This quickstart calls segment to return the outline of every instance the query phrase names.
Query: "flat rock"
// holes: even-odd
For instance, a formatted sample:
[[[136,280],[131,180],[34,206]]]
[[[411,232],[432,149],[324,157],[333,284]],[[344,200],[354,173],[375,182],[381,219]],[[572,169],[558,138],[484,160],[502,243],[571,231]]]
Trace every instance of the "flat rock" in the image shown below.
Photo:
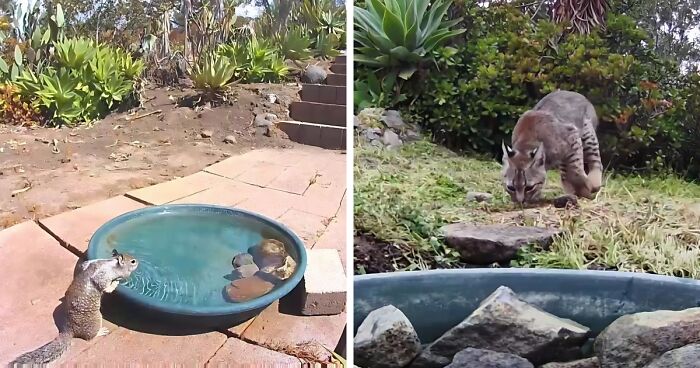
[[[427,347],[424,351],[414,362],[412,367],[440,367],[460,351],[468,347],[518,355],[535,364],[543,364],[557,360],[571,360],[578,359],[580,355],[580,347],[586,340],[590,329],[573,321],[557,317],[523,301],[508,287],[501,286],[480,304],[479,308],[463,321],[448,331]]]
[[[530,244],[535,244],[546,249],[552,242],[554,236],[560,234],[560,230],[536,227],[505,225],[475,225],[463,223],[457,223],[443,226],[441,230],[445,237],[446,244],[460,252],[461,258],[468,263],[477,264],[491,264],[495,262],[507,262],[514,258],[521,247]]]
[[[479,192],[468,192],[466,197],[467,201],[472,202],[491,202],[493,198],[493,195],[489,193]]]
[[[231,284],[226,286],[225,291],[230,301],[235,302],[244,302],[261,296],[269,292],[274,288],[274,284],[257,275],[245,278],[234,280]]]
[[[543,365],[538,368],[601,368],[597,357],[590,358],[578,360],[567,362],[554,362]]]
[[[513,354],[503,353],[482,349],[467,348],[461,351],[454,356],[452,363],[444,368],[534,368],[533,364],[523,358]]]
[[[388,305],[371,312],[360,325],[354,340],[354,350],[355,362],[362,367],[376,367],[380,368],[401,367],[407,366],[421,351],[421,345],[417,334],[408,318],[398,309],[392,305]]]
[[[398,134],[389,129],[388,129],[384,131],[382,138],[382,142],[383,142],[385,146],[387,146],[391,148],[399,147],[402,143]]]
[[[395,110],[386,110],[383,115],[381,119],[384,124],[389,128],[396,129],[402,129],[406,125],[403,121],[401,117],[399,112]]]
[[[700,344],[693,344],[669,351],[665,353],[644,368],[666,368],[670,367],[687,368],[700,368]]]
[[[258,266],[254,264],[245,264],[235,268],[234,273],[234,277],[243,278],[251,277],[252,276],[256,274],[259,270]]]
[[[600,362],[602,368],[634,368],[643,367],[666,352],[700,342],[700,308],[692,308],[681,311],[664,311],[644,312],[622,316],[609,325],[596,339],[594,345],[594,351]]]

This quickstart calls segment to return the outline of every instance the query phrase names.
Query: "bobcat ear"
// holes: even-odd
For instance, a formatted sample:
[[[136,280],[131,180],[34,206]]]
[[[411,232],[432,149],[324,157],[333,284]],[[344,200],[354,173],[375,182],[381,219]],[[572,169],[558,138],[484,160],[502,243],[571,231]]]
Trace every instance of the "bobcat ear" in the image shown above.
[[[506,145],[504,141],[502,141],[502,147],[504,160],[506,156],[507,157],[512,158],[515,154],[515,153],[511,148]]]
[[[537,148],[533,149],[529,154],[531,159],[532,159],[532,164],[540,166],[540,165],[544,165],[544,149],[543,144],[541,141]]]

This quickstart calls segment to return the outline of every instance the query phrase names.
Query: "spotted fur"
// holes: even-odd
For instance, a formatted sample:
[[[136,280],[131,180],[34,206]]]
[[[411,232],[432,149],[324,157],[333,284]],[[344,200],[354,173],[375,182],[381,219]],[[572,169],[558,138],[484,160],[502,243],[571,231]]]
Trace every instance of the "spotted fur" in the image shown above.
[[[547,95],[531,110],[524,113],[517,122],[512,135],[512,148],[503,144],[503,178],[504,186],[514,202],[521,203],[537,201],[545,184],[547,170],[556,168],[560,171],[562,187],[566,193],[580,197],[592,198],[602,185],[602,168],[596,131],[598,120],[594,106],[582,95],[574,92],[559,90]]]

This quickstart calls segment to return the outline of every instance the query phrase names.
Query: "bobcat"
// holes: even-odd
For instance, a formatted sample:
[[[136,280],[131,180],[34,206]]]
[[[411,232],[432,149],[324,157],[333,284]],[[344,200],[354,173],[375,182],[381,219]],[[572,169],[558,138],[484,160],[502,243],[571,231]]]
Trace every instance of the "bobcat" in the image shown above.
[[[512,148],[502,144],[503,154],[503,180],[505,188],[514,202],[522,204],[539,200],[546,178],[547,170],[556,168],[560,170],[562,187],[567,194],[592,199],[594,194],[599,190],[602,184],[602,168],[596,131],[598,120],[594,107],[583,95],[570,91],[558,90],[549,94],[539,101],[533,109],[524,113],[517,122],[512,134]]]

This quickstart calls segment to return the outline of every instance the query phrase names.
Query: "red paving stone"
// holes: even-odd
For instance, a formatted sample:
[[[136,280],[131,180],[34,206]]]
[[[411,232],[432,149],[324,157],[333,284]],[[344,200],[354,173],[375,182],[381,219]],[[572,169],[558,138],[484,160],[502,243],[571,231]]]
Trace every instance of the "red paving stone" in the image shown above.
[[[255,318],[255,317],[252,318],[236,326],[229,328],[227,331],[231,334],[236,337],[241,337],[246,329],[252,324]]]
[[[346,175],[345,168],[341,166],[342,162],[335,160],[327,160],[324,165],[318,171],[319,175],[314,182],[305,192],[302,199],[295,204],[293,208],[318,215],[327,217],[331,217],[335,215],[342,201],[346,194]]]
[[[99,202],[71,211],[67,212],[41,220],[40,223],[47,228],[55,235],[74,249],[81,253],[85,252],[90,238],[97,229],[106,222],[113,218],[130,211],[145,207],[144,205],[132,199],[123,196],[119,196]]]
[[[256,185],[261,187],[265,187],[283,173],[287,166],[261,161],[257,162],[250,168],[240,175],[236,177],[236,180],[246,183]]]
[[[204,204],[226,206],[233,206],[244,201],[249,198],[259,194],[261,189],[258,187],[248,184],[232,181],[224,183],[203,191],[172,202],[172,204]]]
[[[227,179],[205,172],[199,172],[192,175],[159,184],[149,187],[138,189],[127,193],[128,196],[150,204],[159,205],[171,202],[205,190],[211,188],[228,181]]]
[[[346,313],[332,316],[301,316],[279,313],[279,302],[276,302],[263,311],[246,330],[242,336],[245,340],[269,346],[293,346],[306,343],[317,343],[332,350],[337,346],[346,323]],[[330,354],[324,349],[319,347],[316,354],[323,358],[329,358]]]
[[[224,334],[217,332],[186,336],[170,336],[149,334],[121,328],[106,336],[96,338],[94,344],[81,350],[73,348],[63,360],[73,365],[94,366],[104,365],[123,366],[146,365],[171,366],[176,365],[189,367],[202,366],[209,360],[224,343],[227,338]]]
[[[288,355],[259,346],[245,342],[236,338],[229,338],[217,353],[211,358],[207,367],[260,367],[262,363],[264,366],[287,367],[300,367],[301,363],[299,359]]]
[[[345,270],[347,271],[347,249],[346,245],[347,241],[346,220],[346,215],[340,216],[340,215],[332,221],[318,240],[317,240],[312,249],[335,249],[340,251],[341,261]]]
[[[302,195],[306,190],[316,179],[318,169],[310,167],[295,167],[287,167],[283,172],[267,185],[268,188],[279,190],[296,194]]]
[[[316,241],[325,229],[330,218],[324,217],[294,209],[290,209],[277,219],[278,221],[290,228],[293,232],[303,240],[307,248],[311,248]]]
[[[235,208],[240,208],[258,213],[274,219],[278,218],[288,211],[300,196],[293,194],[265,188],[258,188],[257,192],[246,200],[237,204]]]
[[[5,366],[21,354],[39,347],[57,336],[58,330],[53,316],[70,284],[77,257],[65,249],[52,237],[33,222],[26,222],[0,231],[0,267],[3,271],[2,282],[3,287],[0,296],[0,342],[0,366]]]

